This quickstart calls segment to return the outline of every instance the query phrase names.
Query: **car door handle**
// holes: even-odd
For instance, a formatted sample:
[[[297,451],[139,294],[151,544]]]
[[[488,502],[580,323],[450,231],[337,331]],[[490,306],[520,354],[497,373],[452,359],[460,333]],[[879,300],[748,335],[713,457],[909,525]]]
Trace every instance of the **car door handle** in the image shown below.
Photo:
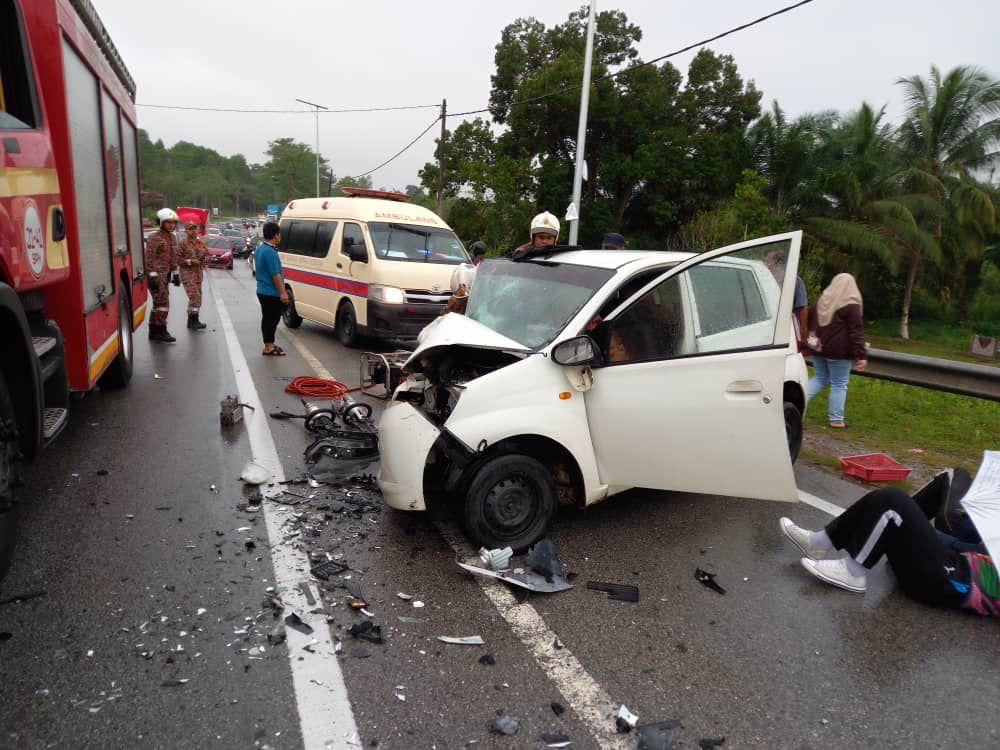
[[[758,393],[762,391],[763,387],[761,382],[756,380],[738,380],[730,383],[727,387],[726,393]]]

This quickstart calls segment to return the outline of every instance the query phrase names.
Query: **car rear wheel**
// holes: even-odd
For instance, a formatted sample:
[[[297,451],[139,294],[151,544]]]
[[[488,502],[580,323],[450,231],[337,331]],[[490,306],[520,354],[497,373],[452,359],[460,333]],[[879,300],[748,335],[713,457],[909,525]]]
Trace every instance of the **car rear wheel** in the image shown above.
[[[339,308],[337,313],[335,331],[338,339],[343,346],[352,347],[357,343],[359,338],[356,316],[352,303],[346,300]]]
[[[543,464],[532,457],[520,454],[507,454],[490,459],[477,470],[467,490],[463,511],[464,527],[467,535],[477,544],[491,549],[509,546],[517,552],[525,550],[545,535],[557,510],[557,496],[553,476]]]
[[[296,313],[294,295],[290,287],[286,287],[286,292],[288,296],[289,303],[283,307],[282,315],[282,319],[286,327],[291,328],[297,328],[301,326],[303,318]]]
[[[800,451],[803,438],[803,420],[802,413],[794,402],[785,401],[783,406],[786,434],[790,456],[792,463],[796,461]]]

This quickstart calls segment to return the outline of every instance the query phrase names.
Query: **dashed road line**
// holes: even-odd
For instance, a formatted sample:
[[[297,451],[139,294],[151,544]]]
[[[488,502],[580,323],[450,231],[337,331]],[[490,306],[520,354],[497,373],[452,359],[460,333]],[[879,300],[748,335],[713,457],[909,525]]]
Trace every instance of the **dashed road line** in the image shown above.
[[[298,583],[308,580],[309,562],[304,552],[282,541],[282,527],[292,514],[290,510],[265,502],[262,507],[270,544],[275,580],[283,601],[314,629],[310,636],[290,628],[286,630],[286,640],[304,749],[309,750],[346,750],[360,746],[360,739],[328,624],[324,616],[312,614]],[[267,413],[261,402],[231,318],[219,292],[209,283],[225,338],[241,402],[253,407],[244,418],[254,461],[268,469],[278,484],[285,480],[284,472],[267,420]],[[314,654],[302,650],[311,644]]]
[[[557,649],[553,646],[558,638],[531,603],[519,603],[507,588],[496,581],[477,578],[480,587],[504,620],[532,655],[543,672],[563,696],[569,707],[587,727],[596,743],[602,748],[621,750],[632,746],[626,735],[614,733],[614,717],[617,707],[608,694],[587,671],[568,647]],[[459,556],[466,558],[475,557],[475,553],[455,526],[449,522],[435,519],[435,524],[442,536]],[[297,334],[284,333],[319,377],[333,378],[329,372],[312,353]]]
[[[802,490],[798,490],[798,496],[800,501],[804,503],[820,510],[833,516],[839,516],[845,509],[842,507],[821,498],[815,496]]]

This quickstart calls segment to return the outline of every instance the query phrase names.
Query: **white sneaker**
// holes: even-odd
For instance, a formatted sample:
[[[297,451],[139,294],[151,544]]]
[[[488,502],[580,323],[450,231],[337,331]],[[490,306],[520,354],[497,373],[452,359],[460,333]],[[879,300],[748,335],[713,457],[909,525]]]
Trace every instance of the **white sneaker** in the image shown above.
[[[841,554],[835,550],[816,549],[811,546],[811,539],[813,532],[797,526],[788,517],[783,517],[778,521],[783,534],[806,556],[814,560],[834,559]]]
[[[807,558],[802,558],[801,563],[806,570],[819,579],[845,590],[858,593],[864,593],[866,589],[866,576],[855,576],[850,573],[844,559],[818,561]]]

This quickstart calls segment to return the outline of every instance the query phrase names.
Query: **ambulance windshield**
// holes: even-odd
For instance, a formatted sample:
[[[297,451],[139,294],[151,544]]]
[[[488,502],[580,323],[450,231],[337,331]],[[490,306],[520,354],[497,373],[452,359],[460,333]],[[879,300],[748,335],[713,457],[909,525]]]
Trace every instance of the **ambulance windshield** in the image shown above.
[[[388,260],[454,265],[470,261],[467,254],[458,238],[449,230],[408,224],[377,222],[369,222],[369,230],[377,254],[380,258]]]

